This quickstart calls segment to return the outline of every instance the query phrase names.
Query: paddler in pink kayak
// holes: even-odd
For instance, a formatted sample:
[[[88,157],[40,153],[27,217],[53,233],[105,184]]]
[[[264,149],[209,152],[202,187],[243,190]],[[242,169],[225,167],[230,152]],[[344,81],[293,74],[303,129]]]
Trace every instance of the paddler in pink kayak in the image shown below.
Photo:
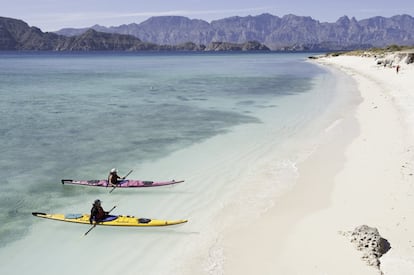
[[[117,186],[119,183],[118,179],[123,180],[126,178],[118,176],[116,167],[115,169],[114,167],[110,172],[108,178],[109,187],[110,186]]]

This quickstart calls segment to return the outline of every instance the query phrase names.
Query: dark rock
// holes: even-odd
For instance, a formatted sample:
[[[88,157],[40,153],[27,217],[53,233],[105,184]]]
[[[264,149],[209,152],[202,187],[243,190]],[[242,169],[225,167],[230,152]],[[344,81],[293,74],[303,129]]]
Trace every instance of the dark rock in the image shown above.
[[[414,53],[408,53],[407,56],[406,63],[409,64],[414,63]]]
[[[379,258],[384,254],[388,252],[391,248],[390,243],[385,239],[380,236],[378,229],[370,227],[366,225],[356,227],[354,231],[350,232],[350,239],[357,249],[363,252],[362,259],[367,262],[367,264],[375,267],[380,268],[380,262]]]

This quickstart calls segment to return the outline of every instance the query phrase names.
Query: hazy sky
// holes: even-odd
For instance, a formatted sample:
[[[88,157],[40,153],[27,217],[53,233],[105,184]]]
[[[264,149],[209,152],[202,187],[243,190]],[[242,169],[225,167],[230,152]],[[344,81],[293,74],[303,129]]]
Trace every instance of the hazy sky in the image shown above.
[[[388,17],[399,14],[408,14],[414,17],[414,0],[387,1],[383,0],[286,0],[282,1],[274,0],[253,0],[248,1],[240,0],[182,0],[178,1],[164,0],[76,0],[0,0],[0,16],[22,19],[31,26],[36,26],[45,31],[54,31],[66,27],[87,27],[98,24],[105,26],[117,26],[122,24],[139,23],[152,16],[173,15],[185,16],[194,19],[202,19],[209,22],[213,20],[233,16],[258,15],[264,13],[269,13],[280,17],[287,14],[292,14],[311,17],[322,22],[334,22],[343,15],[354,17],[358,20],[376,16]]]

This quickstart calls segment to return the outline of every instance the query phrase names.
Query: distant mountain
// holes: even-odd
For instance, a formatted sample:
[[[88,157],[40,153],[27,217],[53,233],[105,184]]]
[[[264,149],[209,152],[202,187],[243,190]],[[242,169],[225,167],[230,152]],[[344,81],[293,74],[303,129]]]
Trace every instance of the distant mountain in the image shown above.
[[[210,22],[178,16],[167,16],[153,17],[139,24],[134,23],[115,27],[107,27],[95,25],[90,28],[80,29],[63,29],[55,33],[48,32],[44,33],[36,27],[31,27],[25,22],[15,19],[0,17],[0,50],[51,50],[62,51],[95,50],[136,51],[151,50],[155,51],[166,50],[216,51],[269,50],[304,51],[302,50],[314,51],[321,50],[325,51],[358,49],[363,48],[388,46],[392,44],[405,45],[414,45],[414,18],[409,15],[397,15],[389,18],[381,17],[374,17],[358,21],[354,18],[342,17],[333,23],[322,23],[309,17],[290,15],[280,17],[269,14],[263,14],[258,16],[230,17]]]
[[[9,18],[0,17],[0,50],[40,50],[63,51],[211,51],[270,51],[267,47],[257,42],[248,42],[236,44],[224,43],[220,45],[212,45],[207,47],[204,45],[199,45],[192,42],[188,42],[171,45],[161,45],[149,42],[144,42],[132,35],[114,33],[100,32],[93,29],[84,29],[73,36],[66,36],[48,32],[44,33],[39,29],[35,27],[31,27],[26,23],[20,20]]]
[[[139,24],[134,23],[115,27],[105,27],[97,25],[90,27],[98,31],[132,35],[150,43],[175,45],[190,42],[201,45],[208,45],[213,42],[242,43],[249,41],[257,41],[274,50],[342,50],[375,46],[382,47],[392,44],[407,45],[414,45],[414,18],[409,15],[397,15],[389,18],[381,17],[374,17],[358,21],[354,18],[341,17],[334,23],[322,23],[309,17],[290,15],[280,17],[269,14],[263,14],[258,16],[232,17],[209,22],[178,16],[167,16],[153,17]],[[82,34],[87,29],[62,29],[55,33],[68,36]]]

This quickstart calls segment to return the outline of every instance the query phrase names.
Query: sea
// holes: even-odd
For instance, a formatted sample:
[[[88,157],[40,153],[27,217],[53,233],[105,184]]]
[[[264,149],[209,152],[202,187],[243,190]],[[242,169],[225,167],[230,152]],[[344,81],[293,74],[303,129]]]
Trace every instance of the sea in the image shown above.
[[[0,52],[0,274],[16,275],[27,274],[184,274],[188,263],[213,247],[221,246],[217,242],[222,230],[243,219],[252,221],[268,210],[293,186],[300,172],[296,166],[324,142],[331,129],[341,122],[345,110],[360,100],[351,80],[346,76],[308,61],[309,53],[115,53]],[[89,213],[94,199],[100,199],[106,211],[116,206],[112,214],[167,220],[188,219],[187,223],[177,226],[153,228],[123,228],[98,226],[85,236],[90,226],[40,219],[32,216],[31,212],[60,213]],[[133,170],[128,178],[154,181],[185,180],[173,186],[155,188],[117,189],[110,193],[109,189],[63,185],[61,179],[106,179],[111,168],[117,168],[121,176]],[[223,257],[222,253],[208,253],[209,257],[197,260],[206,274],[222,274]],[[233,213],[224,215],[222,210],[230,204],[237,205]]]

